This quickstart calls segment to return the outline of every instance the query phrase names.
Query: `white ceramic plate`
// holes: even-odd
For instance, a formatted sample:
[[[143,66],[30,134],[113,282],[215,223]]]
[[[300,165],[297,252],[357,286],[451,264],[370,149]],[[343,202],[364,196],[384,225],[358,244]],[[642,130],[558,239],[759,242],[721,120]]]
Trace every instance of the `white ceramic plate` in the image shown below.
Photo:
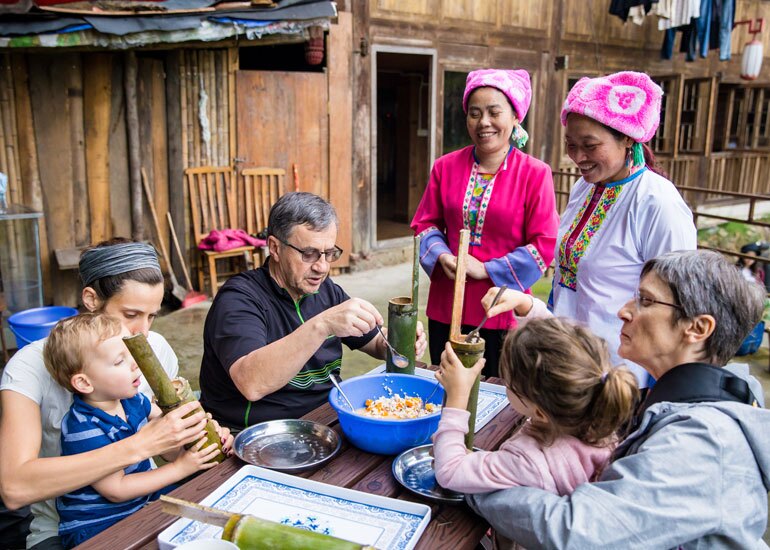
[[[505,387],[500,385],[481,382],[479,388],[479,394],[477,408],[477,413],[474,433],[476,433],[488,423],[500,412],[508,405],[508,400]],[[415,368],[415,375],[427,378],[435,379],[435,373],[429,369]],[[385,363],[368,372],[364,375],[380,373],[385,371]]]
[[[243,467],[200,503],[233,512],[252,514],[261,518],[327,534],[361,544],[383,549],[410,549],[415,546],[430,519],[430,508],[426,505],[369,494],[318,482],[254,466],[248,465]],[[158,541],[161,550],[169,550],[189,541],[221,537],[222,528],[182,518],[159,534]]]

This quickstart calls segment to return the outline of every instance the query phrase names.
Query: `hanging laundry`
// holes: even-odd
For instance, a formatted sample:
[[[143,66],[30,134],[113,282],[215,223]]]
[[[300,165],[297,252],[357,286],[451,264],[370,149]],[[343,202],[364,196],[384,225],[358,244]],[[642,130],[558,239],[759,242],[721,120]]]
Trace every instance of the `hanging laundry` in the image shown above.
[[[719,57],[720,61],[726,61],[731,59],[731,37],[734,25],[735,17],[735,0],[714,0],[711,34],[710,35],[711,49],[715,49],[719,48],[720,52]]]
[[[669,3],[669,15],[667,19],[659,15],[658,28],[662,30],[684,26],[690,24],[693,18],[699,17],[700,13],[700,6],[701,0],[671,0]]]
[[[636,6],[632,6],[629,10],[628,17],[633,23],[640,26],[643,24],[646,17],[654,12],[654,7],[658,2],[658,0],[652,0]]]
[[[609,11],[610,14],[618,16],[625,23],[629,17],[629,13],[632,8],[642,6],[645,13],[649,13],[653,4],[657,4],[658,0],[611,0]]]

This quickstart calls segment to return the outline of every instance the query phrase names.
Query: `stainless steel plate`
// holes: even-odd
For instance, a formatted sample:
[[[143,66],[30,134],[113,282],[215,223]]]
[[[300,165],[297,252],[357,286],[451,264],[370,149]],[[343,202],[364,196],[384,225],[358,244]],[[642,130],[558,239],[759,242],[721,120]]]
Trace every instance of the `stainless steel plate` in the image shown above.
[[[296,473],[316,468],[328,461],[340,450],[341,440],[335,431],[327,426],[309,420],[274,420],[253,425],[240,432],[236,437],[234,443],[234,450],[237,456],[247,463],[289,473]]]
[[[394,459],[392,470],[395,479],[404,487],[414,493],[428,499],[439,502],[456,503],[463,502],[464,494],[445,489],[437,484],[433,468],[432,443],[406,450]]]

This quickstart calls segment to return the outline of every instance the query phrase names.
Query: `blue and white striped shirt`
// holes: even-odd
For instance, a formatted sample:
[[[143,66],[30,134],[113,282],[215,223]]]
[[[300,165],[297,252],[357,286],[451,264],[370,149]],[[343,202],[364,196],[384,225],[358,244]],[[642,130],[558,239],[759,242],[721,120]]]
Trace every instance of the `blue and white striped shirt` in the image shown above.
[[[85,402],[75,394],[72,406],[62,420],[61,433],[62,456],[77,454],[100,448],[133,435],[147,423],[151,407],[150,401],[142,392],[131,398],[121,400],[126,417],[125,421],[118,416],[112,415]],[[148,502],[153,495],[149,495],[118,503],[111,502],[100,494],[90,485],[55,499],[60,518],[59,534],[65,547],[70,548],[83,542],[138,510]],[[150,460],[147,459],[124,469],[125,475],[148,471],[152,468]]]

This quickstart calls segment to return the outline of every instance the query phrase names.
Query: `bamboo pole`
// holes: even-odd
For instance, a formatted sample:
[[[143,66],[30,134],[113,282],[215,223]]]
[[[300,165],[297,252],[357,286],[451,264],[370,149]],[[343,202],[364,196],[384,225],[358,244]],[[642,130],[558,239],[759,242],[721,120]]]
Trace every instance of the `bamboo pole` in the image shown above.
[[[172,381],[162,367],[146,338],[141,332],[132,336],[122,338],[145,378],[156,396],[158,405],[161,409],[164,415],[184,404],[195,400],[188,381],[183,378],[178,378]],[[217,446],[220,452],[212,461],[219,463],[225,459],[222,449],[221,441],[212,422],[208,421],[206,427],[206,435],[207,443],[204,448],[213,444]],[[189,448],[197,443],[193,442],[185,447]],[[193,414],[203,409],[197,409],[189,414]]]
[[[460,338],[466,276],[466,261],[468,250],[470,231],[466,229],[460,231],[455,278],[454,292],[452,308],[452,314],[450,328],[450,340],[459,340]]]
[[[464,301],[464,293],[466,277],[466,267],[470,231],[464,228],[460,232],[455,279],[454,295],[452,311],[452,320],[450,328],[450,344],[465,368],[471,368],[483,355],[485,347],[485,341],[481,338],[472,343],[466,343],[461,333],[461,324]],[[473,445],[480,376],[475,381],[469,397],[467,409],[470,413],[469,422],[469,429],[465,439],[466,447],[472,451]]]
[[[124,56],[124,89],[126,108],[126,116],[128,151],[129,182],[131,201],[132,235],[133,240],[142,240],[144,236],[142,198],[142,188],[140,178],[140,170],[141,162],[137,93],[137,61],[135,52],[127,51]]]
[[[186,168],[190,166],[188,159],[188,150],[187,107],[187,97],[186,93],[187,87],[187,76],[186,78],[187,64],[185,52],[181,52],[179,72],[180,79],[180,87],[179,91],[180,99],[180,117],[182,156],[183,167]]]
[[[420,236],[415,236],[413,240],[413,259],[412,282],[412,303],[415,309],[418,309],[419,299],[419,287],[420,259]]]

